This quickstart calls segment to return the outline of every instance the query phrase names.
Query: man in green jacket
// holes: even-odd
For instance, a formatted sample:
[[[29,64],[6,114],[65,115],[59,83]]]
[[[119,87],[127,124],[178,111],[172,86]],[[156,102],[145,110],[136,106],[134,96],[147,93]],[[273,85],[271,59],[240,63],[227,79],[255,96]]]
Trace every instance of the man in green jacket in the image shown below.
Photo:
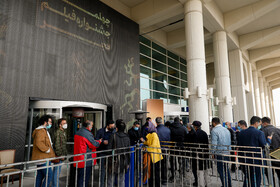
[[[58,128],[56,132],[55,133],[55,145],[54,143],[55,153],[57,157],[68,155],[67,154],[67,150],[66,146],[67,140],[67,136],[65,131],[67,128],[67,124],[66,119],[62,118],[58,120]],[[63,166],[58,166],[53,168],[53,175],[52,186],[57,187],[59,187],[59,176],[61,172],[61,167]],[[58,163],[54,163],[56,164],[60,164],[64,159],[61,159]]]

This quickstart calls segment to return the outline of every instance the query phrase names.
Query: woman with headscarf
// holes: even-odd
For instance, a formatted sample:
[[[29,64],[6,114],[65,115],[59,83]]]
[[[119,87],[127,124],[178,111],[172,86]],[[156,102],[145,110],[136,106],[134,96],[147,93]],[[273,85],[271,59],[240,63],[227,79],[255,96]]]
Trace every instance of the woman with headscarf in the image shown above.
[[[160,185],[160,163],[159,161],[163,159],[161,152],[160,142],[157,134],[157,130],[155,126],[152,122],[149,122],[147,130],[146,140],[143,144],[147,145],[147,152],[144,156],[144,174],[145,172],[144,179],[144,184],[148,178],[149,183],[149,187],[153,187],[154,186],[159,187]]]

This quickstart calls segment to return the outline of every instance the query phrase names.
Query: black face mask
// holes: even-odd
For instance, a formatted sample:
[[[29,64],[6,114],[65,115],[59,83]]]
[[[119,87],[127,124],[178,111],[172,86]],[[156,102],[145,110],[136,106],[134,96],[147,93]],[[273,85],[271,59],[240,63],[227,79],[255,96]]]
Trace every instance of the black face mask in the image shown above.
[[[109,128],[109,132],[110,130],[111,132],[114,131],[114,128]]]

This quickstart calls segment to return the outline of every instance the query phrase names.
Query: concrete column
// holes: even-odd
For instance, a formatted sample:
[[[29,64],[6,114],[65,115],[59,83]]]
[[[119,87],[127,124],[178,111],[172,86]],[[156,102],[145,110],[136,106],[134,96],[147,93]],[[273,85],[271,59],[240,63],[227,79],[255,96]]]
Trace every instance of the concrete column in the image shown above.
[[[243,61],[241,50],[237,49],[230,52],[229,53],[230,76],[231,83],[232,97],[236,97],[237,105],[233,106],[233,118],[235,122],[239,121],[240,120],[244,120],[248,122],[247,102],[246,97],[244,80]]]
[[[271,105],[271,109],[273,121],[273,125],[276,125],[276,120],[274,106],[274,102],[272,90],[270,87],[270,91]]]
[[[274,118],[273,105],[272,98],[271,89],[272,88],[268,87],[268,95],[269,105],[270,113],[271,123],[274,124],[276,124],[274,122]]]
[[[253,71],[253,82],[254,86],[255,100],[256,111],[256,115],[260,117],[262,116],[261,103],[260,96],[260,92],[258,78],[258,73],[257,71]]]
[[[251,119],[251,117],[256,115],[256,107],[255,100],[254,87],[253,82],[252,67],[251,63],[247,63],[246,61],[248,76],[248,80],[249,92],[246,92],[247,103],[248,119]]]
[[[227,41],[227,36],[225,31],[219,31],[215,33],[214,32],[213,38],[214,60],[215,73],[216,87],[216,93],[219,99],[220,100],[224,101],[219,103],[219,117],[222,121],[227,122],[225,121],[233,122],[232,103],[227,103],[225,102],[226,98],[231,99],[231,90],[229,74],[228,54]]]
[[[209,117],[208,108],[207,93],[206,70],[205,58],[204,39],[203,21],[202,8],[202,4],[201,0],[187,0],[184,6],[185,20],[186,47],[188,82],[188,88],[190,93],[189,98],[189,113],[190,121],[199,120],[202,124],[202,128],[205,132],[209,134],[209,122],[208,115]],[[202,94],[198,95],[199,91]]]
[[[263,80],[260,76],[259,78],[259,82],[260,94],[261,102],[262,116],[259,117],[262,117],[267,116],[266,110],[265,97],[264,89]]]
[[[266,110],[267,116],[271,118],[270,109],[269,100],[268,91],[268,87],[266,83],[267,82],[264,82],[264,86],[265,100]]]

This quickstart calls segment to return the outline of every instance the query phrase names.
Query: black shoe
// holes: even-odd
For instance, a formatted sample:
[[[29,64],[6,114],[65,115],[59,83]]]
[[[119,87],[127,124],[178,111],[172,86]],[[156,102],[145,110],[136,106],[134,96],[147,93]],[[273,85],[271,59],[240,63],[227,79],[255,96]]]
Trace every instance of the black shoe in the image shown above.
[[[198,184],[199,183],[195,182],[193,184],[194,187],[198,186]]]
[[[174,181],[174,177],[170,177],[168,181],[168,182],[173,183]]]

